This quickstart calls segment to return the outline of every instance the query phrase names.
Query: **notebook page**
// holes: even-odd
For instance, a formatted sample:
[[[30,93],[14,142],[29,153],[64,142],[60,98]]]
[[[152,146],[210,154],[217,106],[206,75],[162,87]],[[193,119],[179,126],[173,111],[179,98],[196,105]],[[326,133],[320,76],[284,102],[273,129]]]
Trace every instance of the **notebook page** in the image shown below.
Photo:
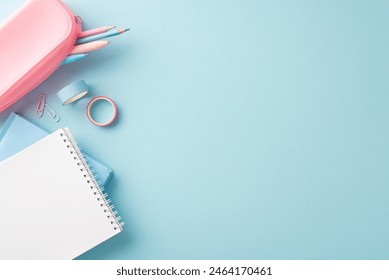
[[[97,200],[96,189],[91,189],[85,177],[85,171],[82,165],[78,166],[74,158],[78,155],[70,153],[69,142],[65,143],[63,138],[64,130],[59,130],[0,164],[0,192],[2,196],[0,206],[0,259],[72,259],[76,257],[120,232],[120,228],[112,224],[102,206],[104,200]]]

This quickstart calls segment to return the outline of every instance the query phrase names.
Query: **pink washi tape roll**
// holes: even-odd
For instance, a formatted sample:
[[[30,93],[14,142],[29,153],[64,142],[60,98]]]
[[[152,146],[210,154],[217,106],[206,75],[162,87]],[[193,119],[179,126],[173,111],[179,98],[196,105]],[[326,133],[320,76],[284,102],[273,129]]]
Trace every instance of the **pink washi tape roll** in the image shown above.
[[[103,127],[111,125],[116,119],[117,118],[118,110],[116,105],[113,100],[105,96],[96,96],[98,97],[94,97],[88,104],[86,110],[87,117],[90,122],[97,126]],[[97,121],[93,119],[91,112],[91,108],[92,109],[94,104],[100,101],[105,101],[111,104],[113,109],[113,114],[111,118],[111,119],[104,123],[97,122]]]

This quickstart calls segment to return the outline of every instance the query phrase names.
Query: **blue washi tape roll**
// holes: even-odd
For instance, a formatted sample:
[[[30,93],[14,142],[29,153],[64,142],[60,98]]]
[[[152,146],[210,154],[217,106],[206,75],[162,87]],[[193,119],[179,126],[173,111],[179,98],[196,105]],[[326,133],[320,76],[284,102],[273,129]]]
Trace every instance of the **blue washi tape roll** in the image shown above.
[[[80,80],[73,83],[67,86],[58,92],[57,95],[61,101],[63,105],[66,105],[74,102],[85,96],[89,91],[89,87],[87,85],[84,80]]]

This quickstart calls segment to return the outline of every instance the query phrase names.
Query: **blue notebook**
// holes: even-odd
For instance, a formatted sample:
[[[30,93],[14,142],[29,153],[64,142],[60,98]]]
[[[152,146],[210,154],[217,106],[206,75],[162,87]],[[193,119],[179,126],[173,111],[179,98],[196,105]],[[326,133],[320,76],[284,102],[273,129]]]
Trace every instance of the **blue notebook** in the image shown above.
[[[0,162],[21,151],[49,135],[49,133],[15,113],[11,113],[9,117],[0,130]],[[113,171],[108,167],[86,154],[85,157],[101,183],[102,188],[106,186],[113,175]]]

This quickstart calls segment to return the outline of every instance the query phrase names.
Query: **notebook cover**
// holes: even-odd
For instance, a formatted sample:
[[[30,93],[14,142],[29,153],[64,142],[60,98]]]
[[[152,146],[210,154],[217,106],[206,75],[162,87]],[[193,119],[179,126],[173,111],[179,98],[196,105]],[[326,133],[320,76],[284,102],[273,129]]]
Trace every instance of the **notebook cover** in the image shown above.
[[[88,166],[69,130],[65,128],[53,133],[0,163],[0,188],[2,199],[0,209],[0,259],[7,260],[48,260],[73,259],[122,231],[122,223],[109,199],[94,178],[92,170]]]
[[[49,135],[49,133],[17,114],[12,112],[0,131],[0,162],[19,152],[40,140]],[[88,155],[84,155],[91,166],[101,183],[101,186],[106,187],[113,175],[113,171],[108,167]]]

